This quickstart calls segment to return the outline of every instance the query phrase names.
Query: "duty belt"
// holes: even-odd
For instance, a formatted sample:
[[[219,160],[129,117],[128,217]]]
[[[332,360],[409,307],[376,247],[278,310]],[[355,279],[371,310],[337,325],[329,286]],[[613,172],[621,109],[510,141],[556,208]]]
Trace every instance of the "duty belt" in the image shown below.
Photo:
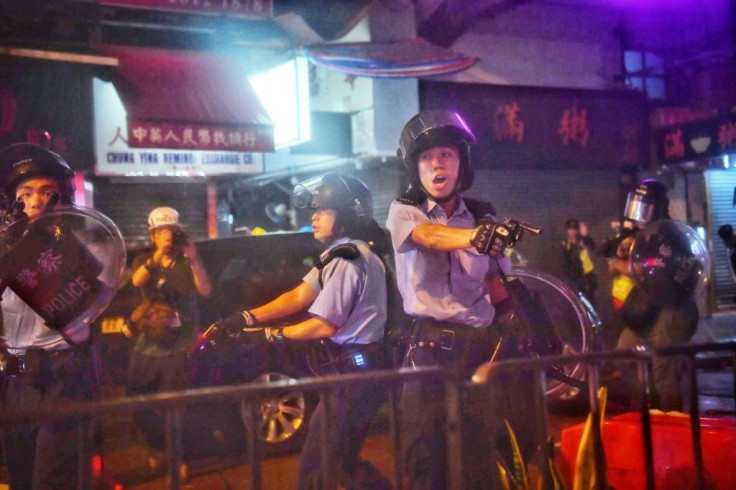
[[[473,364],[482,360],[485,352],[490,345],[488,332],[487,328],[477,328],[466,325],[439,321],[431,318],[415,317],[412,323],[412,340],[409,349],[418,348],[431,350],[436,361],[442,364],[446,362],[456,362]]]
[[[8,376],[17,376],[35,373],[37,370],[41,369],[45,362],[53,362],[57,360],[68,358],[76,359],[81,353],[80,349],[76,348],[67,348],[67,349],[56,351],[46,351],[42,349],[29,349],[26,354],[10,355],[12,354],[5,354],[5,359],[4,366],[0,366],[2,369],[2,373]]]

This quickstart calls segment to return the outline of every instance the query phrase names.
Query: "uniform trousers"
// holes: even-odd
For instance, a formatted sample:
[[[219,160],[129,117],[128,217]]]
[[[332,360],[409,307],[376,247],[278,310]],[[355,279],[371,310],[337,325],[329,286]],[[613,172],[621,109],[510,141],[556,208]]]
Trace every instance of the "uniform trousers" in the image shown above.
[[[36,423],[28,422],[20,423],[3,431],[3,443],[6,465],[9,472],[11,489],[74,489],[78,487],[80,467],[79,447],[80,423],[83,429],[89,429],[89,421],[85,419]],[[68,402],[91,400],[95,397],[97,382],[94,356],[90,347],[77,347],[49,355],[37,349],[29,350],[28,358],[35,358],[28,372],[5,375],[2,385],[2,409],[9,411],[46,409],[63,405]],[[90,464],[88,454],[84,454],[81,464]]]

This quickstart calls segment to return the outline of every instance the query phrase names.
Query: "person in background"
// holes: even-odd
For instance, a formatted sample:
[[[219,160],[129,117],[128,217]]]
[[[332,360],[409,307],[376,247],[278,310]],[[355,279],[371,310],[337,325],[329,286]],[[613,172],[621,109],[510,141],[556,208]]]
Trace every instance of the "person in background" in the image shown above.
[[[142,394],[185,389],[189,386],[190,376],[188,352],[197,339],[199,323],[198,298],[208,296],[212,289],[209,276],[198,255],[196,247],[182,231],[178,212],[171,207],[158,207],[151,211],[148,218],[148,226],[154,247],[154,251],[144,252],[134,259],[131,281],[134,286],[140,289],[143,301],[130,317],[131,322],[140,333],[131,354],[127,384],[128,394]],[[160,466],[160,458],[157,452],[165,449],[164,424],[162,415],[151,411],[143,411],[134,413],[134,418],[154,452],[148,460],[152,471]]]
[[[609,258],[609,271],[613,277],[612,291],[614,307],[620,315],[625,327],[618,338],[616,349],[634,349],[641,346],[652,349],[663,348],[687,343],[695,332],[699,318],[697,307],[693,298],[676,305],[663,305],[659,298],[648,295],[632,279],[629,267],[629,254],[637,234],[649,223],[669,219],[669,189],[660,181],[649,179],[641,182],[635,190],[629,193],[625,210],[622,231],[614,257]],[[683,359],[676,356],[657,356],[653,362],[653,380],[655,391],[654,406],[664,411],[679,411],[683,409],[682,378]]]
[[[58,406],[66,402],[90,400],[96,396],[97,372],[93,346],[88,325],[80,325],[72,329],[48,328],[43,318],[2,281],[2,291],[2,347],[5,358],[0,405],[4,411],[36,410]],[[55,421],[39,423],[24,422],[5,429],[2,435],[6,466],[10,476],[10,488],[25,489],[77,488],[80,464],[78,450],[79,427],[77,421]],[[0,182],[2,186],[4,204],[17,217],[25,215],[32,220],[58,204],[74,204],[73,171],[60,155],[34,144],[18,143],[0,150]]]
[[[596,249],[595,241],[588,236],[587,226],[582,222],[576,219],[568,219],[565,223],[566,239],[561,242],[561,247],[563,274],[565,281],[577,291],[583,294],[591,304],[595,306],[595,292],[598,286],[597,278],[591,258]]]
[[[368,245],[385,235],[372,217],[372,197],[366,185],[357,178],[333,173],[328,173],[295,186],[293,199],[295,207],[313,209],[312,224],[314,237],[326,247],[317,264],[296,288],[257,308],[236,313],[224,320],[223,325],[233,336],[248,342],[262,345],[321,340],[331,373],[365,372],[388,367],[383,342],[387,316],[387,291],[386,268],[379,257]],[[320,402],[311,418],[307,437],[300,458],[298,489],[333,488],[337,485],[350,489],[367,488],[380,490],[392,488],[390,483],[376,467],[360,457],[360,451],[371,422],[387,395],[385,387],[380,385],[361,385],[344,388],[331,393],[328,435],[331,466],[328,471],[332,481],[320,481],[322,469],[320,443],[324,405]],[[311,318],[298,323],[271,327],[274,322],[308,309]]]

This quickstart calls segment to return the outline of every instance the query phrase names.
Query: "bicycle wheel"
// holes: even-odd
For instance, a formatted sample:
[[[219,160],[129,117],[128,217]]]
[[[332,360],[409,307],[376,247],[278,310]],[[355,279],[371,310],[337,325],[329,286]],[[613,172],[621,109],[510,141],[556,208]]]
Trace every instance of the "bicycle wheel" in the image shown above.
[[[506,277],[510,280],[520,280],[526,287],[530,294],[544,309],[549,320],[549,327],[555,330],[549,334],[558,336],[561,346],[556,354],[577,354],[590,352],[593,345],[593,338],[600,328],[600,321],[596,312],[585,298],[573,291],[560,280],[546,273],[522,267],[514,267]],[[547,388],[547,401],[561,401],[570,400],[576,397],[581,389],[548,375]],[[585,376],[585,365],[573,362],[559,366],[560,372],[574,380],[583,381]]]

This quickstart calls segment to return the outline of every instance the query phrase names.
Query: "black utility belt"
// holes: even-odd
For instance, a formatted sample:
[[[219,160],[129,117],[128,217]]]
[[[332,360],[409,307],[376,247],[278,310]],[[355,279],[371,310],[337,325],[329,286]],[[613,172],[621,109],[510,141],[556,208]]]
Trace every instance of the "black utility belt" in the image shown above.
[[[58,361],[70,359],[78,360],[88,351],[83,347],[71,347],[66,349],[55,351],[49,351],[39,348],[31,348],[27,349],[26,353],[17,355],[5,354],[4,366],[2,366],[2,373],[9,376],[17,376],[29,374],[34,374],[44,369],[47,365]]]
[[[488,337],[488,333],[487,328],[478,328],[467,325],[421,317],[415,317],[412,322],[412,344],[417,346],[449,351],[464,348],[466,344],[471,344],[475,342],[484,343]]]

